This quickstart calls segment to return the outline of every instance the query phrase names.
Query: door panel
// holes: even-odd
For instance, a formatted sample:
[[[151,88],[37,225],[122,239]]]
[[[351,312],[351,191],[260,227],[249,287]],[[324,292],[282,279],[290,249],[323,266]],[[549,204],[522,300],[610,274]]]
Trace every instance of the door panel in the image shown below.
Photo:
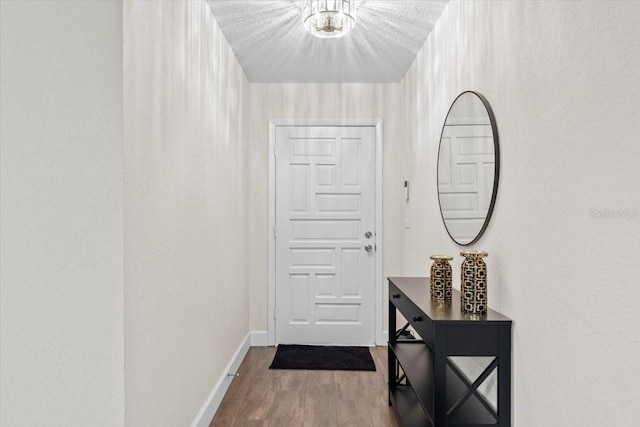
[[[442,215],[448,224],[456,224],[450,230],[455,229],[457,233],[453,237],[460,241],[473,239],[484,222],[488,211],[493,189],[494,149],[492,129],[490,125],[455,125],[445,126],[442,136],[443,141],[448,139],[448,143],[441,143],[441,158],[446,160],[439,162],[438,176],[440,204]],[[484,173],[487,168],[490,173]]]
[[[375,239],[364,237],[368,230],[375,236],[375,127],[276,127],[276,343],[342,344],[367,345],[374,343],[374,317]],[[364,249],[365,245],[372,245],[371,253]]]

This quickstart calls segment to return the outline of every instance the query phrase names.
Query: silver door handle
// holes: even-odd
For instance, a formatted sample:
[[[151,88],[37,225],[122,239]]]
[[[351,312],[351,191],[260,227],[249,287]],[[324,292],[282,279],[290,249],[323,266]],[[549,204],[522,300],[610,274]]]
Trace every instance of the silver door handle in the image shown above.
[[[373,248],[372,245],[368,244],[369,245],[364,246],[364,249],[368,252],[372,252]]]

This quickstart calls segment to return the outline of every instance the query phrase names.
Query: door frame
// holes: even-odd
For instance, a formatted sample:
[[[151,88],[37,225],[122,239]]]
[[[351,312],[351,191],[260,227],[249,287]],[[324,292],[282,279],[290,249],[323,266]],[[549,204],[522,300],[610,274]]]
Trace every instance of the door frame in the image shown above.
[[[376,345],[385,345],[386,341],[383,331],[383,294],[382,283],[383,279],[382,260],[383,247],[382,224],[382,170],[383,142],[382,119],[270,119],[268,125],[268,265],[268,345],[275,346],[275,293],[276,281],[275,252],[276,248],[274,235],[276,215],[275,194],[276,183],[275,162],[276,127],[299,127],[310,126],[341,127],[375,127],[375,222],[376,230],[374,243],[376,250],[375,254],[374,289],[374,336]]]

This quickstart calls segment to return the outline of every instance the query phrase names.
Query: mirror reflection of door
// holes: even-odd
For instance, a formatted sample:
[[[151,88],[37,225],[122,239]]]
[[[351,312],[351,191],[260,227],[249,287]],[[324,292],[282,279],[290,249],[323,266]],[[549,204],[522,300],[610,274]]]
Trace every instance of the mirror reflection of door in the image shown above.
[[[465,245],[477,240],[491,212],[495,185],[496,155],[494,133],[490,116],[481,98],[476,93],[466,92],[456,99],[449,112],[442,131],[438,161],[438,189],[440,206],[443,220],[450,235],[458,244]]]

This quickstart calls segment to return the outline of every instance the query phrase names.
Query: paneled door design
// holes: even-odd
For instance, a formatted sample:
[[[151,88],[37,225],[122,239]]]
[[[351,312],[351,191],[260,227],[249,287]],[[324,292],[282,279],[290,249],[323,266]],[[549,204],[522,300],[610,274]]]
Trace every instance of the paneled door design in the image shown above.
[[[442,135],[443,140],[449,139],[449,143],[441,143],[441,161],[438,167],[438,187],[442,214],[448,225],[454,223],[454,227],[449,226],[449,231],[455,230],[456,235],[452,235],[456,240],[469,242],[474,239],[484,222],[490,206],[495,167],[494,143],[492,131],[490,124],[484,125],[459,125],[445,126]]]
[[[375,127],[344,127],[285,126],[276,128],[276,223],[275,234],[276,250],[275,323],[277,344],[335,344],[374,345],[375,215]]]

